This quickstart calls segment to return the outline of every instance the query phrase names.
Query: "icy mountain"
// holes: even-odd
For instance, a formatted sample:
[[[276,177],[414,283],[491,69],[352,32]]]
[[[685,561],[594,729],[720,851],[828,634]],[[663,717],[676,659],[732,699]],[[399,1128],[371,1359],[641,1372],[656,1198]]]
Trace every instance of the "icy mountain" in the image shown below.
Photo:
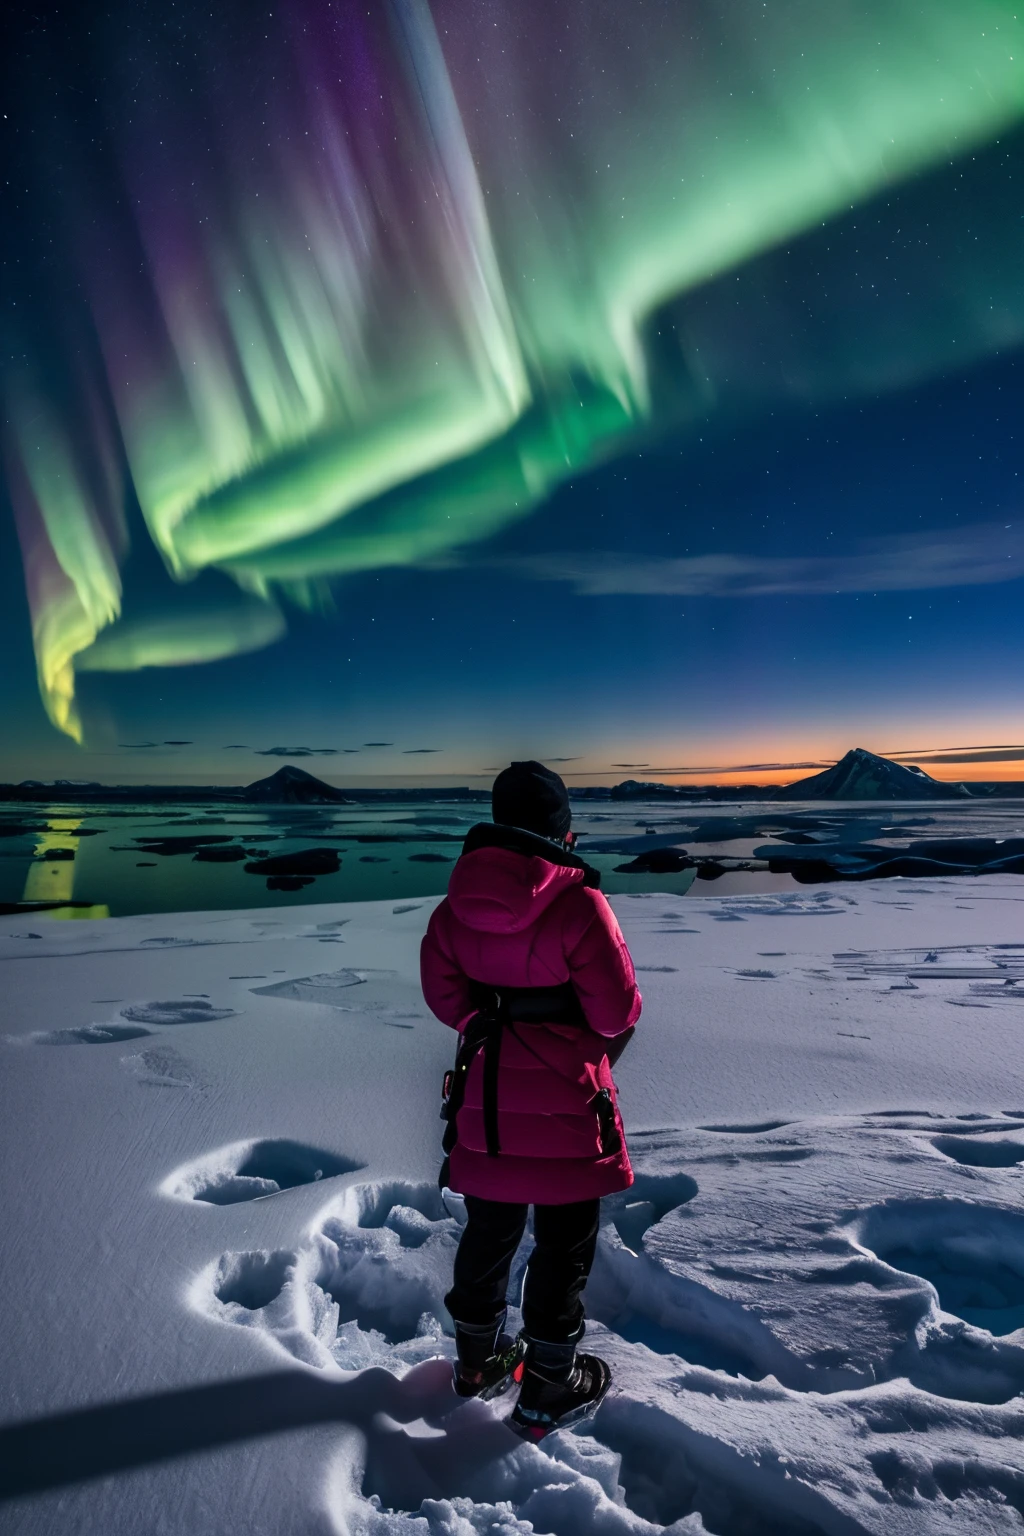
[[[847,752],[843,758],[830,769],[788,785],[776,792],[773,799],[802,801],[820,799],[851,801],[864,800],[903,800],[948,799],[969,793],[963,786],[939,783],[917,767],[903,766],[860,747]]]
[[[298,767],[286,765],[269,777],[256,781],[246,787],[243,793],[245,801],[263,801],[275,804],[293,803],[312,804],[332,803],[337,804],[353,804],[351,800],[339,790]]]

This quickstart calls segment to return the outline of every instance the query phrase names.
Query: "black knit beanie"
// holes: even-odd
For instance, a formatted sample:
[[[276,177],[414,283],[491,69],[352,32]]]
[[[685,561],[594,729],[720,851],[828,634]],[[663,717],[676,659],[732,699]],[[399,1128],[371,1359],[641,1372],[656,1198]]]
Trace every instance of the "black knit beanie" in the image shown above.
[[[539,762],[533,760],[513,763],[499,774],[492,787],[492,816],[495,823],[522,828],[550,839],[561,840],[565,838],[571,826],[571,813],[566,785],[559,776]]]

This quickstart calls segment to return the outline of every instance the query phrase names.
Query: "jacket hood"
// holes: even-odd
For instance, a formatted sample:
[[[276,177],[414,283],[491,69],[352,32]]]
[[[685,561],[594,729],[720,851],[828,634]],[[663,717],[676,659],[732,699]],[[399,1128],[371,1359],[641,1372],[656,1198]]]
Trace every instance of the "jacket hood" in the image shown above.
[[[471,830],[448,883],[448,901],[457,920],[472,930],[491,933],[515,933],[531,926],[564,891],[574,884],[597,885],[600,876],[580,858],[546,839],[520,829],[482,823]]]

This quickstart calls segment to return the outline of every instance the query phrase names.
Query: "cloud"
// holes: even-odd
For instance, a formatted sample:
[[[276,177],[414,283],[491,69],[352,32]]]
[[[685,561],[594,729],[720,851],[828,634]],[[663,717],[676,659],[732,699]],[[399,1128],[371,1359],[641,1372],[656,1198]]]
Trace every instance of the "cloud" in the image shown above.
[[[444,749],[421,748],[416,749],[403,749],[403,755],[418,755],[438,753]]]
[[[265,755],[290,758],[303,757],[309,757],[317,755],[338,755],[338,749],[330,748],[313,748],[302,746],[294,748],[289,748],[282,746],[275,746],[268,749],[254,749],[258,755]]]
[[[570,757],[552,757],[542,760],[546,763],[566,763],[580,760],[580,755]]]
[[[118,744],[119,748],[126,750],[142,750],[156,748],[159,744],[155,742],[144,742],[131,744],[121,743]]]
[[[394,745],[393,743],[383,742],[371,742],[369,743],[364,743],[364,747],[371,748],[381,748],[390,747]]]
[[[724,553],[665,559],[633,556],[618,551],[544,554],[502,558],[493,562],[505,571],[529,579],[569,583],[582,596],[635,595],[642,596],[723,597],[911,591],[1000,583],[1024,577],[1024,526],[992,523],[960,529],[940,530],[861,541],[850,553],[824,556],[749,556]]]
[[[946,753],[955,754],[973,754],[993,752],[1001,753],[1006,752],[1011,753],[1024,752],[1024,743],[1009,744],[1005,743],[995,744],[975,744],[965,745],[921,746],[908,749],[880,749],[880,755],[895,759],[908,759],[923,756],[938,760],[936,754]]]
[[[250,750],[246,744],[228,744],[222,750]]]
[[[187,745],[194,744],[192,741],[180,740],[165,740],[163,745],[172,746]]]
[[[879,750],[878,754],[892,761],[913,763],[926,768],[931,765],[1018,761],[1024,762],[1024,744],[1013,745],[973,746],[958,748],[924,748],[901,750]],[[819,772],[835,765],[836,758],[803,761],[700,765],[659,765],[614,763],[608,766],[614,769],[644,769],[648,774],[677,776],[798,771]]]
[[[834,765],[835,759],[813,761],[753,763],[722,765],[686,765],[610,764],[611,768],[621,769],[629,767],[644,769],[648,774],[682,776],[689,775],[732,774],[747,772],[769,772],[795,770],[819,771]],[[580,772],[585,775],[599,770],[585,770]]]
[[[1024,747],[1012,747],[1014,748],[966,750],[932,754],[917,754],[915,759],[920,765],[997,762],[1012,761],[1024,761]],[[906,760],[910,759],[911,754],[906,754]]]

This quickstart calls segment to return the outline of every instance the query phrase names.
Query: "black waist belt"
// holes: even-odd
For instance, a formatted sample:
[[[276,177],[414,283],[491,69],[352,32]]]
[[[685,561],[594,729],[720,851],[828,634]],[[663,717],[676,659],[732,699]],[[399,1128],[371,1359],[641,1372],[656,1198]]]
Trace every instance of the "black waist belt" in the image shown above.
[[[485,1140],[488,1156],[498,1156],[501,1150],[498,1133],[498,1078],[502,1035],[507,1025],[517,1023],[569,1024],[586,1029],[587,1021],[572,983],[543,988],[505,988],[470,980],[470,995],[477,1012],[464,1030],[453,1070],[445,1074],[441,1115],[447,1122],[442,1145],[446,1155],[439,1182],[447,1183],[448,1158],[457,1140],[457,1115],[462,1106],[470,1067],[478,1050],[484,1049],[483,1088],[483,1109]]]
[[[470,980],[470,995],[474,1006],[481,1012],[497,1013],[507,1022],[567,1024],[587,1028],[587,1021],[574,986],[569,982],[549,987],[499,987],[491,984]]]

